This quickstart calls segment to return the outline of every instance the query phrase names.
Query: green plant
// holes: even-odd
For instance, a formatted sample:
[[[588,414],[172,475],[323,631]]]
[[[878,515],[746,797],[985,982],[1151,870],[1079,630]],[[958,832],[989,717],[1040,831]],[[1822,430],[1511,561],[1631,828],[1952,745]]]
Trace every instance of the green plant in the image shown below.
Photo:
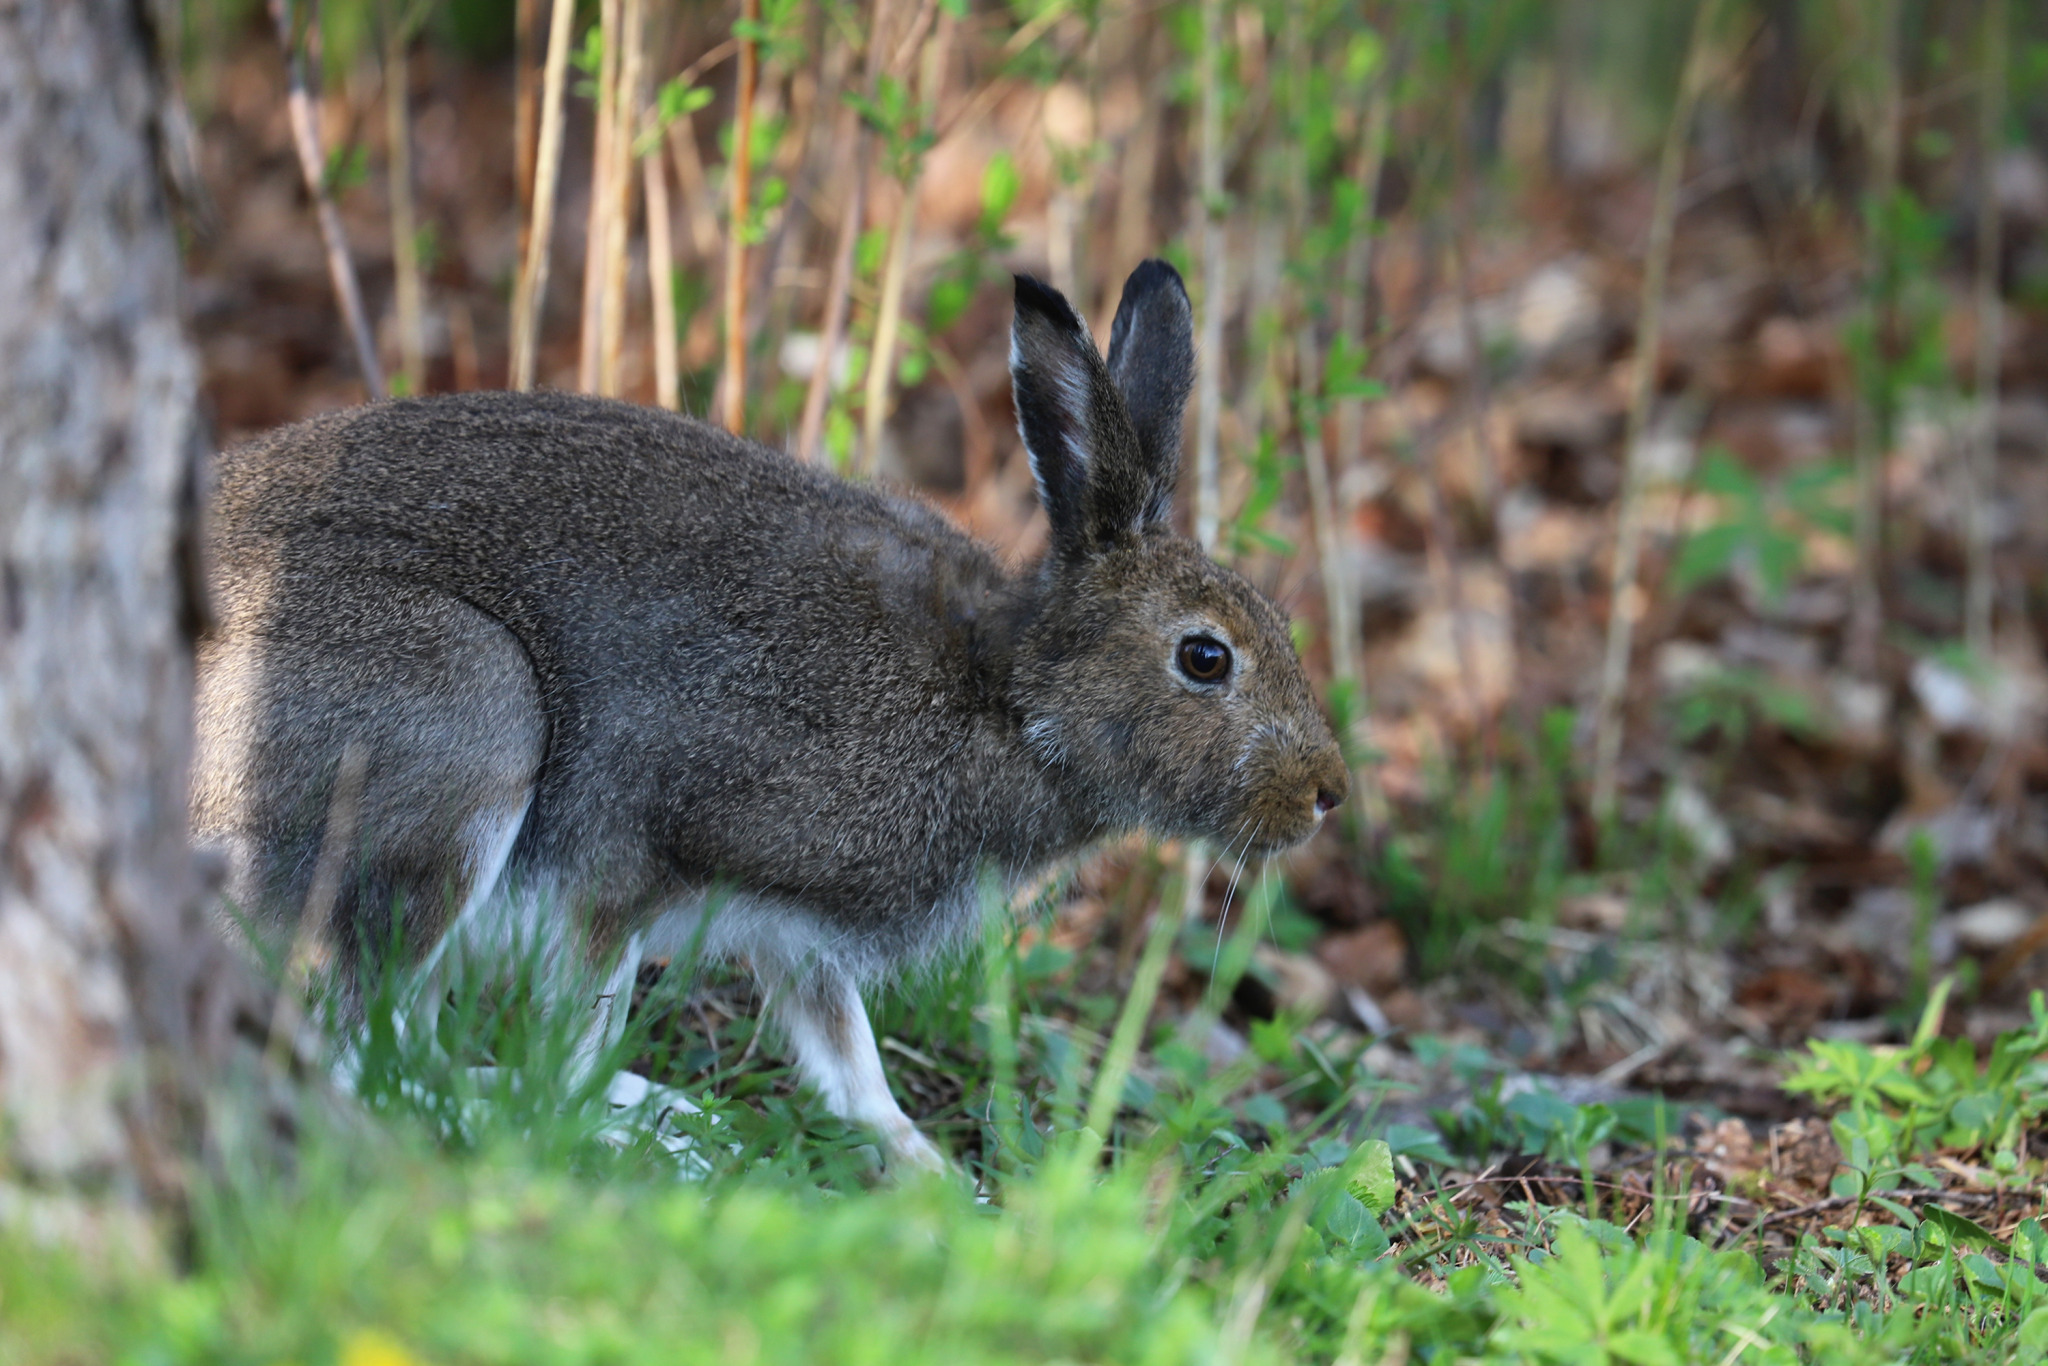
[[[1389,911],[1406,934],[1425,977],[1445,972],[1473,946],[1483,926],[1510,916],[1544,923],[1578,868],[1570,821],[1572,715],[1560,709],[1545,716],[1535,735],[1510,738],[1498,763],[1477,778],[1442,771],[1433,785],[1427,810],[1412,830],[1389,841],[1377,857],[1371,876],[1385,891]]]
[[[1994,1170],[2010,1176],[2025,1164],[2025,1139],[2033,1122],[2048,1112],[2048,996],[2036,991],[2031,1000],[2032,1024],[2000,1035],[1981,1062],[1969,1039],[1942,1039],[1938,1029],[1952,983],[1945,979],[1931,994],[1912,1040],[1904,1047],[1880,1047],[1847,1040],[1814,1039],[1784,1083],[1786,1091],[1844,1107],[1836,1122],[1853,1170],[1871,1171],[1875,1163],[1908,1163],[1938,1149],[1985,1156]],[[1854,1152],[1866,1153],[1859,1166]]]
[[[1803,568],[1810,538],[1820,533],[1848,537],[1854,530],[1852,511],[1841,504],[1851,470],[1836,461],[1801,465],[1778,480],[1767,481],[1750,471],[1724,449],[1714,447],[1705,454],[1695,480],[1696,489],[1715,498],[1719,514],[1715,521],[1687,536],[1670,571],[1671,589],[1684,593],[1711,579],[1731,574],[1745,575],[1767,601],[1779,601]]]

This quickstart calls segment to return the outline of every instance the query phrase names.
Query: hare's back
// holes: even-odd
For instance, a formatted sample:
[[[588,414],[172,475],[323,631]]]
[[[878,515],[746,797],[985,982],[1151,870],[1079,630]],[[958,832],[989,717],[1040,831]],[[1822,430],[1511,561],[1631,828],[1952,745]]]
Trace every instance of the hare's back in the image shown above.
[[[987,554],[924,505],[843,481],[786,455],[677,414],[569,394],[492,392],[379,404],[289,427],[223,457],[215,508],[215,553],[227,574],[286,556],[309,570],[340,561],[442,586],[527,635],[688,602],[719,614],[752,618],[773,604],[795,607],[820,594],[871,628],[873,611],[929,610],[934,583],[974,589],[1001,576]]]
[[[929,727],[966,670],[967,623],[1004,587],[1004,573],[990,555],[925,505],[841,480],[788,456],[671,412],[564,394],[479,393],[373,405],[287,428],[224,458],[216,503],[215,551],[226,593],[267,597],[263,579],[374,575],[440,590],[508,627],[532,661],[561,758],[581,735],[598,748],[642,745],[651,728],[681,738],[711,730],[760,742],[777,733],[835,744],[913,714]]]

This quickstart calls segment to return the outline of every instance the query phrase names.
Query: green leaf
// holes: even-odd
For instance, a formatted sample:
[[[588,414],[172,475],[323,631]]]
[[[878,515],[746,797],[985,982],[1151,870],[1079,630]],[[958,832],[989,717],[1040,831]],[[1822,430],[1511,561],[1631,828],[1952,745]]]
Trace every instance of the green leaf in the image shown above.
[[[1324,1197],[1313,1222],[1320,1232],[1352,1252],[1361,1261],[1369,1261],[1385,1253],[1391,1245],[1387,1235],[1364,1203],[1349,1192],[1340,1190]]]
[[[1454,1159],[1444,1146],[1438,1134],[1431,1129],[1416,1125],[1402,1124],[1390,1124],[1385,1131],[1385,1139],[1393,1156],[1409,1156],[1445,1166],[1454,1165]]]
[[[1616,1357],[1639,1366],[1682,1366],[1682,1359],[1667,1337],[1662,1334],[1644,1329],[1630,1329],[1613,1334],[1607,1341],[1607,1350]]]
[[[1723,447],[1715,447],[1706,452],[1699,469],[1697,484],[1702,491],[1745,502],[1753,502],[1759,497],[1759,484],[1756,478]]]
[[[1953,1274],[1951,1269],[1944,1261],[1917,1267],[1901,1275],[1897,1283],[1902,1294],[1917,1300],[1932,1300],[1944,1295],[1952,1283]]]
[[[1364,30],[1353,37],[1346,50],[1344,60],[1344,73],[1346,81],[1353,84],[1362,84],[1382,68],[1384,61],[1384,45],[1378,34],[1370,30]]]
[[[585,32],[583,42],[580,47],[572,48],[569,54],[570,64],[583,74],[593,76],[599,74],[603,59],[604,39],[601,24],[593,23]]]
[[[322,185],[331,194],[337,194],[362,184],[368,179],[367,150],[362,144],[350,142],[330,150],[322,176]]]
[[[1375,1214],[1383,1214],[1394,1206],[1398,1193],[1391,1146],[1383,1140],[1367,1140],[1353,1154],[1354,1172],[1347,1189]]]
[[[2048,1231],[2039,1219],[2031,1218],[2021,1222],[2013,1240],[2014,1255],[2039,1265],[2048,1265]]]
[[[983,173],[981,189],[982,223],[989,230],[999,227],[1007,217],[1021,188],[1021,176],[1011,155],[1007,152],[998,152],[990,159]]]
[[[2021,1324],[2015,1337],[2019,1360],[2039,1360],[2048,1355],[2048,1306],[2033,1309]]]
[[[1728,571],[1745,541],[1744,529],[1734,524],[1721,524],[1707,528],[1687,538],[1671,571],[1672,588],[1683,593]]]
[[[876,227],[864,231],[858,240],[856,248],[856,268],[861,274],[870,275],[879,269],[887,249],[888,239],[887,229]]]
[[[1924,1050],[1938,1037],[1947,1002],[1955,983],[1954,974],[1949,974],[1934,986],[1919,1019],[1910,1047],[1915,1053]]]
[[[1921,1211],[1924,1224],[1928,1229],[1938,1231],[1946,1245],[2004,1250],[2005,1245],[1993,1234],[1971,1219],[1938,1206],[1930,1204]]]
[[[940,279],[934,284],[928,297],[926,309],[926,325],[929,332],[935,334],[944,332],[959,318],[973,298],[975,281],[955,275]]]
[[[1270,1020],[1254,1021],[1251,1026],[1249,1041],[1255,1054],[1267,1063],[1278,1066],[1293,1058],[1295,1050],[1295,1022],[1282,1016]]]

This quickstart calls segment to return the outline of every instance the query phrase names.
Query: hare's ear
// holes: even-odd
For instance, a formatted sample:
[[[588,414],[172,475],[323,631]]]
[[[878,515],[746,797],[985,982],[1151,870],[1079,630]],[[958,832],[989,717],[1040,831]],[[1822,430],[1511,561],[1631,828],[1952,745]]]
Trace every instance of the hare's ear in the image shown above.
[[[1051,526],[1055,551],[1067,556],[1092,553],[1144,528],[1154,498],[1143,453],[1130,417],[1084,322],[1060,293],[1030,276],[1017,275],[1010,365],[1019,427]]]
[[[1111,329],[1107,365],[1112,380],[1122,397],[1135,431],[1146,468],[1149,496],[1145,513],[1147,521],[1168,521],[1178,476],[1185,404],[1196,378],[1191,307],[1181,276],[1173,266],[1157,258],[1142,262],[1127,279]]]

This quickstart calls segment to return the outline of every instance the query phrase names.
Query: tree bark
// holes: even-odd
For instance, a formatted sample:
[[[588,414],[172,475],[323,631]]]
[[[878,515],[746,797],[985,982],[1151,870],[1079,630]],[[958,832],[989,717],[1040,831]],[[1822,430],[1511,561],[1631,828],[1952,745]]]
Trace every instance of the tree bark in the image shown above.
[[[152,1203],[179,1190],[177,1154],[196,1110],[195,1075],[223,1041],[233,976],[204,916],[201,881],[185,835],[193,641],[204,611],[196,548],[195,473],[205,438],[196,407],[197,365],[180,323],[178,258],[156,155],[158,99],[148,17],[134,0],[0,0],[0,328],[0,1223],[88,1245],[137,1239]]]

